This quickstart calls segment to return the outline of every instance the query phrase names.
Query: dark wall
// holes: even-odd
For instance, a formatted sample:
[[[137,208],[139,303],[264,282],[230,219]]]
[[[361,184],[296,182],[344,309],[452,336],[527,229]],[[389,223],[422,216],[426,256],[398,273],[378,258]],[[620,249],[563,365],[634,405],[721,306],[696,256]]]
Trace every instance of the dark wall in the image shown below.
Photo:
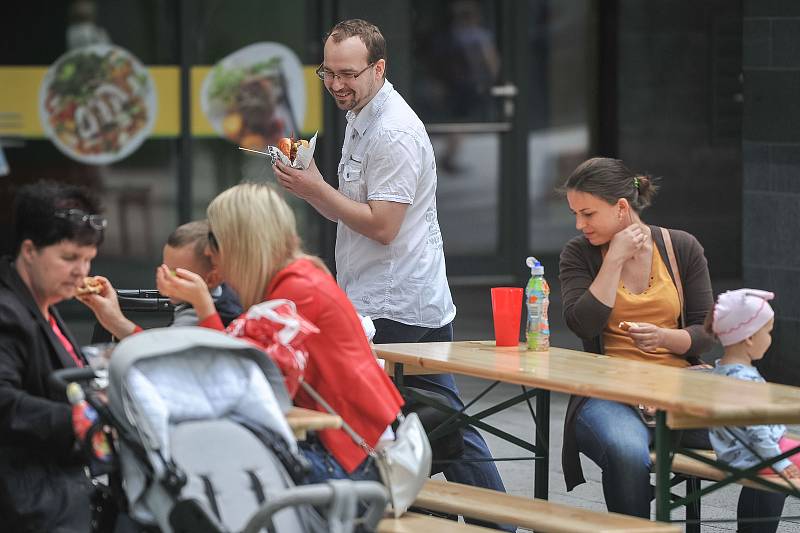
[[[800,386],[800,363],[797,354],[800,344],[800,284],[796,279],[800,274],[800,225],[800,104],[800,3],[792,0],[745,0],[743,17],[744,109],[743,136],[743,261],[745,286],[774,291],[776,316],[772,347],[760,366],[767,379]]]
[[[617,154],[632,169],[660,177],[662,188],[652,208],[644,213],[647,222],[688,231],[696,236],[705,248],[713,280],[739,278],[741,274],[741,161],[741,3],[729,0],[677,0],[652,2],[618,0],[617,61]]]

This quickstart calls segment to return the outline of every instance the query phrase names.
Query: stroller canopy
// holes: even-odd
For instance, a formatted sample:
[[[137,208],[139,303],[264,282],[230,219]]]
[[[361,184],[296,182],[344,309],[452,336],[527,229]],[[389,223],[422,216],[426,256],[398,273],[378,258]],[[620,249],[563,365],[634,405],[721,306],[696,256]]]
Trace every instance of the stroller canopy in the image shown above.
[[[138,435],[147,451],[158,450],[169,460],[169,427],[183,421],[235,418],[277,431],[294,447],[295,441],[283,415],[291,406],[280,371],[263,351],[250,344],[217,331],[198,327],[173,327],[148,330],[126,338],[114,349],[109,368],[109,407],[115,417],[131,434]]]

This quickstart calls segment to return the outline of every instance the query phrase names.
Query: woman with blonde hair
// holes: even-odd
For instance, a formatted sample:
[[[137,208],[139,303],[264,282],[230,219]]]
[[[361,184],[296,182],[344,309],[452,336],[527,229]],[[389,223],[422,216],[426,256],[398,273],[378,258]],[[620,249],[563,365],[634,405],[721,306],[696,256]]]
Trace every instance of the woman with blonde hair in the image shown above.
[[[397,390],[375,360],[354,307],[320,260],[303,252],[291,209],[275,190],[267,184],[243,183],[223,192],[212,201],[207,210],[209,225],[209,254],[224,279],[238,294],[245,309],[266,300],[285,299],[293,301],[301,315],[319,328],[320,332],[307,338],[304,343],[309,356],[303,377],[373,448],[382,436],[390,433],[390,425],[400,411],[403,401]],[[379,479],[378,469],[370,457],[342,430],[325,430],[300,445],[312,464],[309,483],[331,478]],[[222,330],[223,326],[201,276],[179,268],[174,275],[163,264],[157,271],[157,285],[162,294],[188,302],[196,309],[201,326]],[[301,390],[294,399],[297,406],[325,411]]]

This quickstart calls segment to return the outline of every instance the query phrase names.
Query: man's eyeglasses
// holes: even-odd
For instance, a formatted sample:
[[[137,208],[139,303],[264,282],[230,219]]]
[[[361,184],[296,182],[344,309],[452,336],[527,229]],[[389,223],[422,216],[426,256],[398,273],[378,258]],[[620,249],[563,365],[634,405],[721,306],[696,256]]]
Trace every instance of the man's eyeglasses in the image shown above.
[[[219,245],[217,240],[213,232],[209,231],[207,235],[208,245],[209,243],[209,248],[216,254],[219,250]]]
[[[61,218],[75,224],[86,224],[95,230],[102,231],[107,227],[107,220],[104,216],[97,214],[90,214],[78,209],[69,209],[67,210],[57,210],[54,214],[57,218]]]
[[[315,72],[320,79],[324,81],[331,81],[335,79],[338,79],[343,82],[350,82],[356,79],[367,70],[375,65],[377,63],[373,62],[357,73],[348,72],[336,73],[330,70],[324,68],[324,64],[321,64]]]

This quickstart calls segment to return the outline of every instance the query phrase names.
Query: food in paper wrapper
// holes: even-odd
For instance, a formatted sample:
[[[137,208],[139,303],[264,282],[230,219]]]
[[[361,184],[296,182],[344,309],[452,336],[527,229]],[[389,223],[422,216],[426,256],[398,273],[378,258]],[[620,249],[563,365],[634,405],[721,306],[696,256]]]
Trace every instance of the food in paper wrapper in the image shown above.
[[[312,160],[316,144],[317,134],[315,133],[313,137],[307,142],[303,140],[296,141],[286,138],[279,140],[279,146],[267,146],[267,153],[274,165],[278,160],[288,166],[300,169],[306,169]],[[287,145],[280,141],[289,141],[289,155],[286,154],[280,146],[282,144]],[[293,150],[295,155],[293,159],[290,156]]]

